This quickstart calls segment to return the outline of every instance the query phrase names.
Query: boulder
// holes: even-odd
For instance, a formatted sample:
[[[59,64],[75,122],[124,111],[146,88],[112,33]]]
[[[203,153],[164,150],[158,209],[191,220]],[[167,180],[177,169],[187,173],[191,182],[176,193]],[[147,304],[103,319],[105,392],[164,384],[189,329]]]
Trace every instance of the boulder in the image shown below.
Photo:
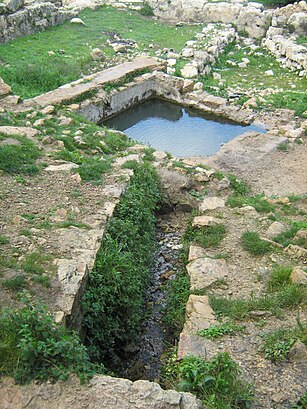
[[[204,289],[208,287],[220,279],[224,279],[228,274],[228,268],[225,259],[214,259],[203,257],[205,258],[199,258],[192,261],[186,266],[187,271],[190,277],[190,286],[191,290],[200,289]]]
[[[200,211],[203,212],[204,212],[208,210],[213,210],[225,207],[225,200],[218,197],[206,197],[203,201],[199,207]]]
[[[280,234],[285,232],[287,230],[287,226],[283,223],[276,221],[269,226],[269,227],[266,232],[267,238],[268,236],[271,240],[272,239]]]
[[[188,301],[186,305],[186,319],[184,327],[183,332],[187,334],[192,334],[196,335],[200,330],[208,328],[216,322],[215,316],[213,311],[209,303],[208,296],[190,295]]]
[[[198,76],[198,69],[192,64],[186,64],[184,68],[181,71],[181,75],[185,78],[194,78]]]
[[[214,226],[220,224],[224,223],[223,222],[222,220],[214,217],[208,216],[198,216],[194,218],[192,222],[192,226],[199,227]]]
[[[4,83],[3,79],[0,76],[0,98],[7,95],[11,93],[11,88],[8,84]]]
[[[94,48],[91,53],[93,59],[96,60],[102,60],[104,59],[104,55],[102,51],[98,48]]]
[[[7,13],[13,13],[22,8],[24,4],[24,0],[2,0],[3,5],[4,3],[4,8]]]

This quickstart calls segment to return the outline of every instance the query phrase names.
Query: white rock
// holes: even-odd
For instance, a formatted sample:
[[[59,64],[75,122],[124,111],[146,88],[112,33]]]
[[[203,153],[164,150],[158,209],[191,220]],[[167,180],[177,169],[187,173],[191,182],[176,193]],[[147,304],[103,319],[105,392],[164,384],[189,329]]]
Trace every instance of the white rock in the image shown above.
[[[181,71],[181,75],[185,78],[194,78],[198,76],[198,70],[194,65],[190,64],[186,64],[184,68]]]
[[[86,25],[82,19],[78,18],[72,18],[70,21],[71,24],[77,24],[86,26]]]
[[[271,70],[267,70],[266,72],[265,70],[265,75],[268,76],[274,76],[274,72]]]

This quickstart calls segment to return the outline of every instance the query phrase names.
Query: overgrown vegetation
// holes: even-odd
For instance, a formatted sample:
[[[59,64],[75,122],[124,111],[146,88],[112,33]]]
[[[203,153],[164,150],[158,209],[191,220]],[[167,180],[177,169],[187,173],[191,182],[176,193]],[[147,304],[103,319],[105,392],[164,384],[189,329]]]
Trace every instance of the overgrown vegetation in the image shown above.
[[[293,221],[289,229],[273,238],[275,242],[281,244],[285,247],[289,245],[290,244],[305,246],[307,245],[306,240],[303,236],[301,239],[295,239],[295,236],[299,230],[303,229],[307,229],[307,222],[297,221]]]
[[[213,247],[218,246],[221,241],[225,236],[226,230],[225,226],[221,224],[214,226],[208,226],[200,228],[195,226],[194,228],[190,223],[184,235],[184,241],[188,242],[189,244],[193,244],[198,245],[204,248]]]
[[[3,310],[0,316],[0,375],[12,376],[19,383],[27,383],[34,379],[42,381],[47,380],[67,380],[70,374],[77,374],[82,382],[87,380],[97,371],[103,372],[104,367],[91,364],[85,348],[81,343],[77,335],[71,333],[61,325],[55,324],[53,317],[44,307],[31,305],[28,301],[25,306],[18,310]]]
[[[136,338],[143,313],[144,293],[148,279],[154,247],[155,211],[161,199],[157,174],[153,167],[147,163],[141,165],[135,164],[135,173],[126,192],[117,207],[114,216],[109,223],[90,278],[88,288],[83,299],[83,305],[85,317],[84,322],[87,328],[87,342],[91,358],[96,361],[107,361],[111,365],[123,355],[124,347]]]
[[[241,372],[239,367],[231,358],[228,353],[219,353],[209,361],[193,356],[184,358],[180,363],[172,357],[167,366],[163,369],[164,382],[167,387],[174,387],[179,390],[194,393],[203,403],[206,408],[211,409],[220,409],[229,408],[240,409],[249,408],[250,404],[253,400],[252,387],[241,378]]]
[[[41,154],[39,149],[36,144],[27,138],[21,136],[15,135],[10,137],[16,140],[16,144],[12,144],[0,143],[0,169],[7,173],[14,174],[18,173],[27,174],[34,174],[38,172],[38,168],[36,164],[36,159],[38,159]],[[0,135],[0,141],[5,140],[5,136]]]

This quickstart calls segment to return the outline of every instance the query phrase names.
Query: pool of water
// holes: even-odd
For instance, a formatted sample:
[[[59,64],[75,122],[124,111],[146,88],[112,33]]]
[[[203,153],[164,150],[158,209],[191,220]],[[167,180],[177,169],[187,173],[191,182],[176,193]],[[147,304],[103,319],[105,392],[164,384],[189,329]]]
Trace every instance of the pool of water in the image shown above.
[[[207,116],[201,114],[199,111],[191,110],[164,100],[154,99],[150,99],[136,106],[134,106],[104,122],[107,127],[119,130],[124,132],[131,138],[139,142],[149,145],[158,150],[166,151],[177,157],[202,156],[207,156],[216,153],[220,148],[224,144],[240,134],[251,130],[265,133],[265,130],[256,125],[244,126],[236,124],[223,120],[211,119]]]

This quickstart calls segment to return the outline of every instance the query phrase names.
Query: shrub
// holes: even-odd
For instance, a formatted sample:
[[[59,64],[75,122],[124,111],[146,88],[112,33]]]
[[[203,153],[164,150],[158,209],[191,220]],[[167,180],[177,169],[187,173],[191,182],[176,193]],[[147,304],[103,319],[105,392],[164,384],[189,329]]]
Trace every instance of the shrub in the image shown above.
[[[238,332],[244,331],[245,327],[246,326],[238,325],[234,324],[236,323],[230,322],[226,322],[224,323],[210,326],[209,328],[201,330],[198,334],[203,337],[210,339],[213,339],[221,337],[224,335],[233,335],[237,333]]]
[[[27,302],[26,306],[19,310],[4,310],[0,316],[0,374],[13,377],[19,383],[27,383],[34,379],[43,381],[49,379],[54,380],[66,380],[71,373],[77,374],[81,380],[85,380],[91,377],[94,373],[94,369],[102,370],[102,367],[96,367],[90,363],[85,347],[80,342],[77,335],[71,333],[63,327],[55,323],[50,313],[48,313],[45,307],[39,306],[34,306]]]
[[[145,2],[143,6],[140,10],[139,13],[145,16],[153,16],[154,14],[152,7],[146,2]]]
[[[3,283],[2,283],[4,287],[11,290],[18,291],[24,288],[26,284],[25,281],[25,277],[22,275],[18,275],[14,277],[15,278],[4,280]]]
[[[158,179],[155,169],[148,164],[143,164],[135,168],[135,173],[107,228],[93,271],[90,276],[89,285],[83,299],[83,303],[85,317],[84,322],[88,332],[87,341],[92,358],[101,361],[107,359],[116,360],[122,355],[124,346],[136,339],[143,314],[144,293],[148,280],[154,246],[155,217],[153,213],[157,207],[160,197]]]

